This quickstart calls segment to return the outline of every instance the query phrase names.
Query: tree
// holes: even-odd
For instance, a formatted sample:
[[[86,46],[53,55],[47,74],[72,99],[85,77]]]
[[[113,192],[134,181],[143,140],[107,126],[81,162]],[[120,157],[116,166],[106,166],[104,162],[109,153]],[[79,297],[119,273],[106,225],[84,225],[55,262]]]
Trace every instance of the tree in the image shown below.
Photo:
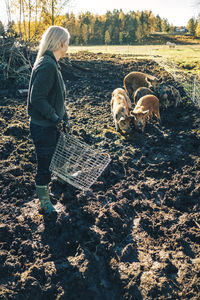
[[[120,26],[120,30],[123,31],[124,31],[125,27],[125,15],[121,9],[119,14]]]
[[[5,31],[3,23],[0,21],[0,36],[5,36]]]
[[[161,19],[159,15],[157,15],[156,18],[156,30],[157,32],[161,32],[162,28],[161,27]]]
[[[192,35],[195,35],[196,26],[197,26],[196,22],[194,18],[192,18],[188,21],[187,28]]]
[[[135,12],[131,11],[130,13],[126,15],[125,27],[126,29],[124,37],[124,42],[128,44],[133,44],[136,40],[136,33],[138,26],[137,16]]]
[[[90,38],[90,42],[92,42],[92,44],[102,44],[104,43],[104,39],[103,30],[104,27],[102,23],[101,19],[97,14],[92,20],[91,25],[90,23],[91,29]]]
[[[30,42],[31,28],[31,15],[33,7],[31,1],[32,0],[28,0],[28,39]]]
[[[107,45],[111,43],[111,40],[109,31],[108,29],[105,33],[105,44]]]
[[[89,36],[88,31],[88,25],[87,24],[83,24],[82,29],[82,37],[84,44],[86,44],[87,46]]]
[[[4,0],[6,8],[7,14],[8,23],[12,22],[11,21],[11,11],[10,0]]]
[[[144,37],[143,30],[141,23],[139,23],[136,31],[136,37],[138,41],[140,40]]]
[[[60,18],[57,17],[61,15],[61,12],[67,5],[72,0],[5,0],[7,3],[7,5],[10,9],[12,6],[12,10],[10,10],[12,16],[17,20],[16,24],[18,24],[18,28],[14,28],[24,40],[30,40],[35,36],[36,32],[39,40],[41,35],[48,26],[51,25],[56,24],[56,21],[60,22]],[[34,23],[34,29],[32,28]]]
[[[200,21],[199,21],[196,27],[195,31],[195,35],[198,37],[200,37]]]
[[[149,20],[150,30],[151,33],[154,33],[156,31],[157,27],[156,20],[154,16],[150,10]]]
[[[150,20],[151,12],[152,11],[144,11],[143,16],[143,33],[145,37],[149,36],[151,32],[150,23],[149,18]]]
[[[14,37],[12,36],[17,37],[17,32],[15,30],[15,26],[14,21],[12,21],[8,23],[7,28],[7,36],[9,36]]]
[[[119,34],[119,44],[124,44],[125,42],[126,37],[126,33],[124,31],[120,31]]]
[[[144,26],[145,22],[144,15],[143,11],[140,13],[138,13],[137,18],[138,24],[136,32],[136,37],[138,41],[142,39],[145,36],[144,31]]]
[[[65,14],[65,21],[64,21],[62,26],[68,29],[70,33],[70,43],[72,43],[73,44],[75,40],[76,36],[76,19],[74,13],[70,13]]]
[[[50,1],[49,5],[50,9],[49,11],[51,15],[52,25],[54,25],[55,21],[55,19],[61,12],[64,8],[65,7],[69,4],[70,0],[45,0],[48,2]]]
[[[22,39],[30,41],[39,41],[44,31],[52,24],[65,27],[69,30],[71,38],[69,43],[79,45],[80,43],[87,44],[133,44],[137,41],[140,41],[156,31],[168,30],[169,25],[166,19],[162,19],[158,16],[154,16],[151,11],[131,11],[126,14],[121,10],[108,11],[103,15],[93,15],[91,12],[81,13],[77,16],[72,13],[61,14],[61,11],[66,4],[74,0],[5,0],[8,4],[12,3],[13,12],[12,13],[15,17],[14,29]]]
[[[167,20],[168,19],[163,19],[161,23],[161,26],[162,32],[168,32],[170,30],[170,26]]]

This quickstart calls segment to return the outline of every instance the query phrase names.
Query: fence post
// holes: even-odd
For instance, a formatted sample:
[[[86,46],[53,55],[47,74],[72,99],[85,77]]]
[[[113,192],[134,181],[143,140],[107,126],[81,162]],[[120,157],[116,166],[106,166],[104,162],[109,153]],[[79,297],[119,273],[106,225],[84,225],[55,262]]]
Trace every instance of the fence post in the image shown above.
[[[177,63],[173,62],[174,72],[174,79],[176,80],[177,79],[176,76],[176,64]]]
[[[193,99],[194,104],[195,103],[196,89],[196,74],[194,77],[193,91],[193,98],[192,96]]]

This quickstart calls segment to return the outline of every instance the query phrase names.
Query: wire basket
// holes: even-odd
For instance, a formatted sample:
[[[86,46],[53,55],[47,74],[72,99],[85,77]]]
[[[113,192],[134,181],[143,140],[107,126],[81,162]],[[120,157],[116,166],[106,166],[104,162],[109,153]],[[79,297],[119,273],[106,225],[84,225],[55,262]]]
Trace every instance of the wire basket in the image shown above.
[[[68,133],[65,134],[61,133],[54,153],[51,162],[50,167],[50,171],[65,181],[79,189],[84,190],[89,190],[92,185],[111,161],[109,154],[100,152],[99,150],[92,147],[81,141],[72,135]]]

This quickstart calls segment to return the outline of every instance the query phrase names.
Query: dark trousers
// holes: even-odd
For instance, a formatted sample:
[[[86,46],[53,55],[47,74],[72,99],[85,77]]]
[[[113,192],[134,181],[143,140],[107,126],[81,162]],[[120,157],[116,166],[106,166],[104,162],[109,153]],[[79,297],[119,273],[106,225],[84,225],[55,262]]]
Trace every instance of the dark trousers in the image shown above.
[[[59,132],[57,130],[55,126],[54,127],[50,127],[40,126],[35,124],[31,122],[30,125],[30,130],[33,141],[35,148],[37,160],[37,170],[35,178],[35,181],[36,185],[47,185],[51,180],[51,173],[49,170],[49,168],[53,153],[54,153],[57,142],[59,136]]]

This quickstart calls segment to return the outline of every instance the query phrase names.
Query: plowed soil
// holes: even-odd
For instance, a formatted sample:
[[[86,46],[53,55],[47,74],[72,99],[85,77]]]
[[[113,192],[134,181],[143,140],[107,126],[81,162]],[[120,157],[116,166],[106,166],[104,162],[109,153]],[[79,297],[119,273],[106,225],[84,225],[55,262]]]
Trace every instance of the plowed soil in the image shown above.
[[[83,192],[68,184],[61,185],[56,178],[52,178],[51,189],[53,194],[52,201],[59,212],[49,217],[39,214],[39,201],[35,194],[34,179],[36,164],[34,148],[30,137],[25,98],[1,98],[0,125],[1,132],[0,145],[0,197],[1,201],[0,248],[0,299],[73,300],[170,299],[200,299],[200,123],[200,110],[187,97],[182,86],[175,82],[168,73],[151,60],[134,60],[128,57],[113,56],[100,54],[80,53],[71,55],[71,63],[77,65],[71,68],[71,76],[66,70],[67,66],[62,63],[62,70],[67,89],[67,105],[74,135],[89,144],[102,149],[111,155],[111,162],[92,187],[91,191]],[[177,87],[181,93],[182,101],[178,108],[161,109],[161,123],[149,122],[143,134],[134,130],[129,137],[115,132],[113,120],[110,111],[111,94],[114,89],[122,86],[124,76],[131,71],[142,71],[157,76],[161,75],[164,79]]]

